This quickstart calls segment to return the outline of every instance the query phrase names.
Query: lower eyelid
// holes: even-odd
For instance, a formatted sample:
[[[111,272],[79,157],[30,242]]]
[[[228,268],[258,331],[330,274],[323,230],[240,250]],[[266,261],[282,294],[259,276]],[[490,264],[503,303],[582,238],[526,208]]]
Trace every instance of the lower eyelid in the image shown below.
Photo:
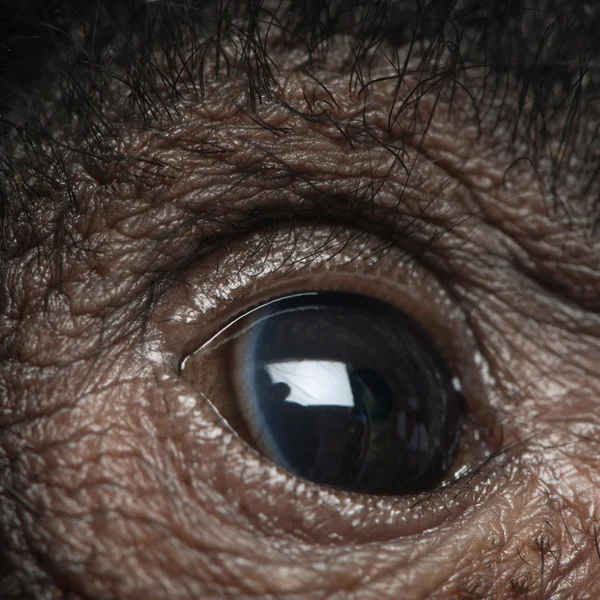
[[[403,497],[377,497],[330,489],[296,478],[268,461],[231,432],[217,413],[201,402],[191,411],[186,406],[196,390],[184,381],[169,376],[178,392],[167,399],[175,431],[185,432],[176,442],[186,449],[181,455],[190,478],[192,488],[202,496],[209,476],[211,489],[223,495],[223,500],[235,509],[245,526],[270,538],[281,539],[282,543],[303,542],[327,547],[332,543],[363,543],[408,540],[429,530],[432,540],[447,528],[449,532],[474,516],[471,509],[493,503],[496,496],[502,497],[502,490],[511,482],[510,474],[519,468],[515,455],[519,451],[516,447],[484,462],[464,478],[432,492]]]

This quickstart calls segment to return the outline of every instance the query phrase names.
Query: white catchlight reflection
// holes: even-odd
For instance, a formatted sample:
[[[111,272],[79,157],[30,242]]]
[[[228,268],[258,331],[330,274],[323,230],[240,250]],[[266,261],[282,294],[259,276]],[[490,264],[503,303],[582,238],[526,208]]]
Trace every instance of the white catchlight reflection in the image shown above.
[[[291,390],[285,401],[292,402],[305,406],[319,406],[328,405],[354,408],[354,402],[347,369],[344,363],[332,361],[304,360],[269,363],[264,366],[273,383],[283,383],[288,385]]]

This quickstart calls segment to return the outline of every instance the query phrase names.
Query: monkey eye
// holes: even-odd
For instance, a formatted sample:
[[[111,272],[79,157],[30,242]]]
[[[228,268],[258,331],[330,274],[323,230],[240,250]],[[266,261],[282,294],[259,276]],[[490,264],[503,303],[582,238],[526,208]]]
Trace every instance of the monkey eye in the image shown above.
[[[364,493],[385,494],[406,494],[422,492],[440,484],[448,474],[461,435],[465,406],[457,381],[431,336],[408,314],[396,307],[374,298],[350,293],[306,293],[277,299],[244,314],[187,359],[182,365],[182,376],[186,378],[190,365],[217,351],[221,355],[218,377],[227,378],[231,394],[254,445],[267,457],[293,474],[320,484]]]

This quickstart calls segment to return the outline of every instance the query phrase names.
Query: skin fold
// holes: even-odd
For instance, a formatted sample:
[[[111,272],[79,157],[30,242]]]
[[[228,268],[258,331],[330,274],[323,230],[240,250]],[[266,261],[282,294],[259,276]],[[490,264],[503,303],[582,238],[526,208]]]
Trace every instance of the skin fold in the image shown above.
[[[0,268],[0,598],[61,599],[313,598],[317,599],[596,598],[600,595],[598,529],[599,478],[600,250],[596,233],[597,165],[594,50],[582,32],[559,44],[562,25],[583,26],[585,18],[548,5],[514,19],[540,63],[554,64],[552,50],[571,44],[586,68],[573,62],[574,84],[540,85],[539,70],[490,71],[494,57],[469,40],[485,26],[462,13],[443,30],[464,33],[455,47],[424,27],[421,42],[382,36],[356,50],[372,14],[359,3],[340,13],[332,30],[312,28],[295,15],[293,3],[202,7],[189,17],[210,25],[176,39],[179,53],[134,31],[132,47],[101,25],[110,7],[56,21],[67,35],[55,42],[64,64],[84,64],[94,86],[66,71],[26,85],[29,109],[14,99],[3,115],[6,141],[2,156],[3,241]],[[225,357],[212,353],[188,378],[180,375],[180,362],[236,316],[274,297],[317,288],[371,294],[404,309],[429,330],[460,379],[470,415],[454,470],[441,488],[413,496],[369,496],[328,489],[292,476],[255,450],[232,404]],[[423,12],[418,5],[395,3],[369,31],[380,31],[402,7],[402,23]],[[148,17],[161,18],[159,2],[142,6]],[[507,7],[478,16],[501,23]],[[493,43],[509,57],[509,25],[506,35]],[[78,84],[88,96],[75,102]],[[181,33],[183,20],[170,22]]]

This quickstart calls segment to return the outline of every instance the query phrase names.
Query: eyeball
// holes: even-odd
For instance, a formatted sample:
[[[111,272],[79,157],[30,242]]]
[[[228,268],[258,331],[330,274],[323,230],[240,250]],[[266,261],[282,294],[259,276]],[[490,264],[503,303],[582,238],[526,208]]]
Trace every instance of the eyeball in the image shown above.
[[[274,462],[295,475],[320,484],[352,491],[375,494],[409,494],[428,490],[440,484],[448,474],[459,443],[465,412],[465,404],[455,377],[433,339],[417,321],[397,307],[367,296],[348,293],[324,292],[299,294],[274,300],[244,314],[190,357],[193,361],[219,351],[222,357],[219,377],[227,378],[232,398],[257,449]]]

